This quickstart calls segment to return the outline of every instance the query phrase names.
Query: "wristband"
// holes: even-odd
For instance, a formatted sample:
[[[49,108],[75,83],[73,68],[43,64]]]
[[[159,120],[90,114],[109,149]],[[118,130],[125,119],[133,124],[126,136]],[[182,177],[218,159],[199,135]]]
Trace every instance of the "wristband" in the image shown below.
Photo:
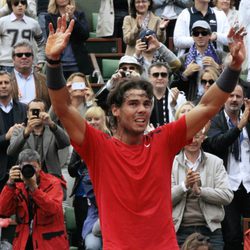
[[[57,60],[53,60],[46,57],[47,64],[48,63],[52,65],[57,65],[61,63],[61,59]]]
[[[66,85],[66,83],[65,79],[63,75],[62,66],[60,65],[57,66],[59,67],[51,67],[47,65],[46,70],[47,82],[47,86],[49,89],[58,90],[62,88]]]
[[[231,67],[226,67],[219,77],[216,82],[217,86],[223,91],[227,93],[231,93],[234,89],[238,81],[241,70],[234,70],[229,68]]]

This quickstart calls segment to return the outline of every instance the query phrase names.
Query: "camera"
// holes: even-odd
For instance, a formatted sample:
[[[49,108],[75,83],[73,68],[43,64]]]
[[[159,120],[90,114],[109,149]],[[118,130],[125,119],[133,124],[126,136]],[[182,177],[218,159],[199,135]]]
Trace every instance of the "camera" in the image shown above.
[[[39,117],[40,110],[38,109],[32,109],[32,115],[37,117],[38,119]]]
[[[33,177],[36,171],[35,170],[34,166],[30,164],[23,164],[25,165],[21,165],[20,168],[22,174],[24,178],[28,179]]]
[[[122,78],[126,77],[124,78],[129,78],[131,76],[131,72],[127,71],[120,71],[120,73],[122,76]]]

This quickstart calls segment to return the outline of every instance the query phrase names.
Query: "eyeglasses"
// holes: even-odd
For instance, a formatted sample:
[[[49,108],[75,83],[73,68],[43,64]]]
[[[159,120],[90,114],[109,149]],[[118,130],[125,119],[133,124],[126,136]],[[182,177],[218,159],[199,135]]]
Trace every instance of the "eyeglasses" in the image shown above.
[[[168,75],[168,73],[167,72],[156,72],[152,73],[152,76],[155,78],[159,78],[160,75],[162,78],[166,78]]]
[[[129,67],[124,66],[124,67],[119,68],[122,69],[124,71],[133,70],[133,71],[137,68],[133,66],[129,66]]]
[[[28,58],[34,55],[32,54],[34,53],[28,52],[20,53],[22,52],[18,53],[14,53],[14,56],[18,56],[16,57],[20,58],[24,56]]]
[[[215,81],[212,79],[207,80],[205,79],[201,79],[200,83],[204,85],[207,83],[209,83],[209,85],[212,85]]]
[[[199,35],[206,36],[210,34],[208,31],[193,31],[192,34],[194,37],[198,37]]]
[[[18,1],[14,1],[13,4],[16,8],[19,4],[20,3],[23,5],[27,5],[27,4],[26,0],[22,0]]]

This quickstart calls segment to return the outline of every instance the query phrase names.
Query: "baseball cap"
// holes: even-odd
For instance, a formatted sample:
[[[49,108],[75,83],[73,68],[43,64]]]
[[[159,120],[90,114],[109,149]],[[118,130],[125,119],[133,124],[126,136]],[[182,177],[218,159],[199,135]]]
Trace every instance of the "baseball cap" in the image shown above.
[[[210,32],[211,34],[211,28],[208,22],[201,20],[194,22],[192,27],[192,31],[196,28],[202,28]]]
[[[127,55],[124,55],[124,56],[120,58],[119,63],[119,67],[120,69],[122,65],[125,64],[132,64],[137,66],[139,70],[140,75],[142,72],[142,67],[140,63],[139,63],[135,57]]]
[[[139,34],[139,39],[141,39],[145,37],[146,36],[152,35],[156,35],[155,31],[148,29],[143,29]]]

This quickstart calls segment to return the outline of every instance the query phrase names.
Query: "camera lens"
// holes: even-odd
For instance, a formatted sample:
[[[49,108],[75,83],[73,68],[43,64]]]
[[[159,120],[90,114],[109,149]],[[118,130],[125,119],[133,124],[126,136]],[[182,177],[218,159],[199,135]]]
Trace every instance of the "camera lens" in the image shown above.
[[[28,179],[34,176],[35,172],[35,167],[34,169],[33,165],[30,164],[26,164],[21,167],[21,172],[25,179],[26,178]]]

